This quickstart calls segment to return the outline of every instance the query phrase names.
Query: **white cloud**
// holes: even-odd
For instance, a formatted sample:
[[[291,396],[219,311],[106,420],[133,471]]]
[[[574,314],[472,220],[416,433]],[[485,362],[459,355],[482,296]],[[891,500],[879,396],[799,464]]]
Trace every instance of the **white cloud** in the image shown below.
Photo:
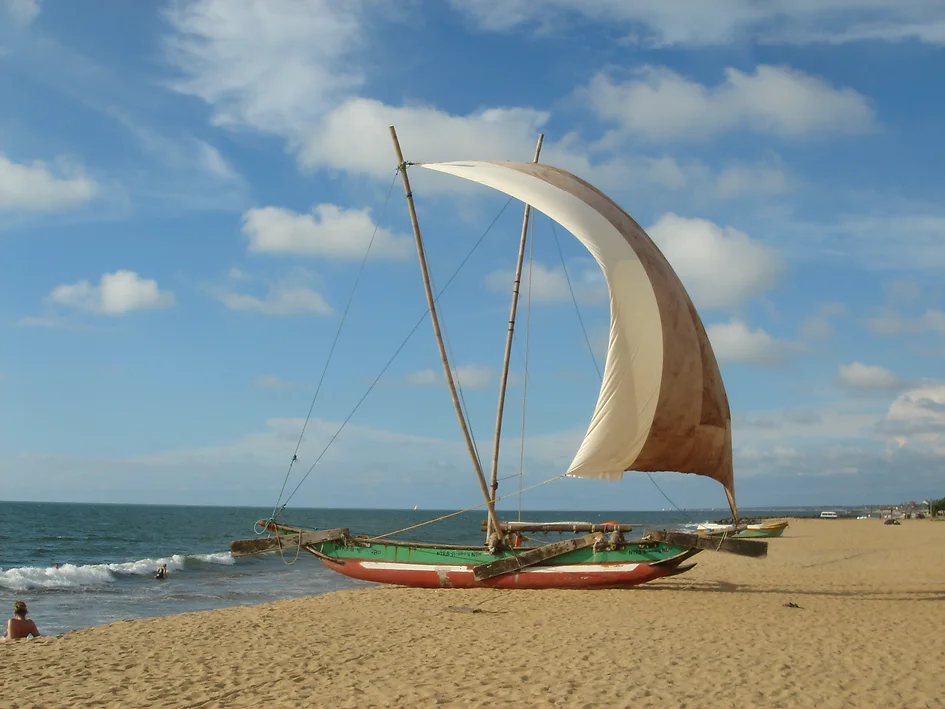
[[[302,167],[389,180],[395,167],[387,126],[396,124],[407,159],[415,162],[464,159],[530,160],[536,138],[551,116],[548,111],[530,107],[512,106],[487,107],[461,114],[418,103],[395,106],[360,95],[364,76],[354,67],[365,44],[368,3],[374,21],[378,11],[392,12],[387,5],[363,2],[331,3],[324,0],[277,0],[264,6],[243,1],[199,0],[176,7],[169,15],[174,34],[167,39],[167,57],[183,76],[173,84],[177,90],[200,97],[212,105],[214,123],[234,128],[245,127],[281,136]],[[635,194],[657,190],[695,189],[724,198],[750,193],[773,194],[785,189],[778,167],[735,167],[722,174],[716,187],[712,171],[697,161],[680,162],[669,156],[616,155],[606,141],[590,147],[572,133],[544,143],[543,161],[593,179],[603,189],[635,190]],[[453,192],[483,189],[462,180],[415,169],[412,173],[419,193]],[[323,30],[331,41],[318,41]]]
[[[224,288],[212,288],[209,293],[231,310],[254,312],[265,315],[280,316],[298,315],[312,313],[319,315],[330,315],[333,311],[322,295],[306,285],[309,278],[306,274],[298,272],[292,276],[268,284],[266,294],[261,296],[238,292]]]
[[[928,485],[938,484],[942,460],[945,456],[945,383],[929,382],[902,393],[888,404],[871,404],[869,400],[845,398],[834,402],[818,402],[816,410],[782,410],[734,415],[733,430],[737,468],[753,475],[772,475],[772,481],[793,475],[794,484],[815,485],[815,478],[836,475],[856,475],[856,486],[866,488],[871,496],[878,494],[906,495],[903,491],[910,488],[925,491]],[[776,449],[789,449],[798,453],[778,459]]]
[[[249,250],[253,252],[295,254],[357,259],[363,258],[375,228],[369,209],[347,209],[331,204],[320,204],[313,207],[311,214],[300,214],[281,207],[267,207],[248,210],[243,216],[243,232],[249,241]],[[372,255],[391,258],[408,257],[413,247],[410,237],[396,235],[383,228],[378,228],[371,249]]]
[[[939,45],[945,44],[945,20],[942,15],[942,6],[934,0],[929,0],[926,4],[920,0],[911,4],[928,13],[928,22],[908,22],[897,18],[893,19],[888,18],[872,22],[862,22],[851,25],[844,30],[836,32],[822,31],[796,31],[791,34],[783,35],[783,41],[806,43],[820,42],[834,44],[844,44],[854,42],[877,40],[891,42],[909,41],[913,40],[925,43]],[[898,3],[902,7],[908,9],[909,3]]]
[[[938,382],[931,382],[902,393],[890,406],[882,429],[890,435],[898,448],[906,448],[926,450],[940,457],[945,457],[945,384]]]
[[[275,390],[292,390],[302,388],[299,383],[273,376],[259,376],[254,383],[256,387]]]
[[[587,99],[591,108],[601,119],[616,123],[623,132],[656,140],[679,139],[703,139],[726,131],[745,130],[791,138],[838,133],[859,133],[876,129],[876,124],[872,109],[864,96],[849,88],[836,89],[824,81],[787,67],[759,65],[752,74],[731,68],[725,70],[725,80],[720,86],[708,87],[686,78],[667,68],[647,66],[637,70],[634,77],[625,83],[614,83],[607,75],[599,74],[579,94]]]
[[[885,415],[881,408],[871,411],[859,403],[853,404],[847,401],[820,406],[815,410],[784,409],[733,415],[733,429],[739,446],[749,446],[755,448],[768,448],[771,444],[787,445],[797,448],[802,447],[802,442],[812,439],[823,439],[836,441],[867,437],[875,434],[876,425]]]
[[[871,410],[865,401],[818,404],[818,411],[768,411],[736,416],[733,422],[738,495],[742,504],[824,504],[824,499],[852,503],[923,496],[940,484],[943,455],[935,453],[935,438],[945,427],[926,412],[892,423],[909,432],[902,446],[883,447],[889,434],[877,429],[877,423],[886,423],[886,406]],[[205,445],[124,458],[24,453],[0,456],[0,469],[17,469],[41,488],[57,490],[60,498],[84,501],[173,501],[185,493],[192,501],[220,501],[221,489],[228,504],[258,504],[260,499],[273,502],[304,423],[301,419],[272,419],[253,434]],[[460,440],[452,430],[444,430],[444,439],[350,422],[315,469],[314,478],[301,486],[289,507],[324,506],[424,507],[460,509],[481,499]],[[645,476],[628,474],[621,485],[569,479],[526,493],[526,504],[533,509],[558,509],[565,498],[581,509],[605,509],[608,503],[657,509],[665,503]],[[566,468],[585,433],[583,426],[525,437],[525,486],[545,480]],[[724,507],[724,498],[715,482],[667,473],[659,478],[660,486],[681,505],[697,507],[714,498]],[[293,488],[339,427],[340,421],[310,420],[288,490]],[[503,438],[507,461],[500,468],[500,478],[518,472],[518,431]],[[516,481],[501,482],[500,495],[514,493]],[[934,402],[925,394],[922,409],[934,412]],[[514,510],[514,495],[503,507]],[[451,414],[448,403],[442,403],[444,415]],[[481,449],[484,460],[490,451]]]
[[[441,373],[439,374],[432,368],[427,368],[409,373],[406,378],[406,382],[413,386],[433,386],[445,382]]]
[[[490,383],[492,376],[492,370],[488,365],[466,364],[453,367],[454,379],[461,388],[468,389],[482,389]],[[408,384],[414,386],[446,386],[446,381],[442,371],[428,368],[409,373],[405,379]]]
[[[485,387],[490,383],[492,376],[492,369],[488,365],[466,364],[455,367],[455,377],[461,387],[471,389],[481,389]]]
[[[172,4],[166,17],[177,33],[165,39],[166,57],[182,74],[172,85],[175,90],[201,98],[214,108],[213,123],[233,127],[246,126],[273,134],[298,136],[331,105],[364,82],[361,72],[345,60],[362,46],[362,2],[334,2],[330,0],[269,0],[264,3],[247,0],[200,0]]]
[[[698,46],[723,44],[754,39],[770,43],[847,42],[874,39],[893,41],[911,39],[938,44],[945,44],[945,10],[937,0],[774,0],[762,3],[745,0],[724,0],[710,4],[699,0],[677,0],[673,2],[652,2],[648,0],[521,0],[451,0],[451,5],[485,30],[506,31],[520,26],[546,32],[572,28],[581,17],[617,28],[623,26],[631,39],[649,44]]]
[[[159,290],[156,280],[139,277],[137,273],[126,270],[119,270],[113,273],[107,273],[102,276],[98,285],[92,285],[88,280],[81,280],[74,284],[63,284],[53,289],[48,296],[48,300],[54,303],[90,312],[112,316],[125,314],[134,310],[170,307],[175,301],[174,293]]]
[[[71,330],[76,331],[94,329],[89,323],[78,322],[73,319],[52,315],[46,315],[44,316],[26,316],[18,319],[14,324],[19,327],[32,327],[56,329]]]
[[[76,169],[64,169],[62,177],[55,175],[42,162],[36,161],[29,165],[14,163],[0,153],[0,210],[29,210],[34,211],[62,209],[79,206],[92,200],[99,191],[99,185]]]
[[[364,77],[354,66],[354,55],[364,47],[365,2],[332,3],[325,0],[277,0],[264,4],[238,0],[200,0],[176,6],[168,15],[174,33],[166,39],[167,58],[182,74],[173,86],[177,91],[203,98],[214,110],[213,123],[233,128],[248,127],[283,137],[304,168],[336,170],[381,179],[394,175],[395,162],[387,126],[397,125],[407,159],[415,162],[469,158],[472,149],[476,158],[530,160],[537,135],[549,117],[549,112],[526,107],[490,107],[459,116],[424,105],[393,106],[358,95]],[[596,183],[626,185],[631,174],[639,181],[677,188],[684,178],[672,158],[613,159],[609,158],[595,167]],[[562,140],[545,142],[545,160],[580,174],[588,174],[587,148],[574,145],[576,136],[565,136]],[[450,191],[475,189],[464,181],[414,172],[424,191]],[[391,11],[380,3],[371,3],[372,10]]]
[[[701,308],[732,307],[774,287],[784,267],[780,257],[746,234],[731,227],[723,228],[707,220],[684,218],[668,212],[646,231],[668,259],[692,297],[695,304]]]
[[[105,114],[117,121],[135,137],[143,150],[152,155],[160,162],[175,171],[177,180],[191,179],[195,176],[205,176],[218,183],[242,183],[242,178],[233,166],[227,161],[215,146],[186,134],[181,134],[171,137],[151,128],[124,110],[114,106],[109,106],[103,110]]]
[[[785,343],[780,342],[761,329],[752,330],[741,320],[733,319],[726,323],[712,323],[705,328],[716,356],[721,363],[731,363],[767,366],[777,366],[783,362]]]
[[[798,223],[789,240],[800,258],[831,256],[846,263],[854,263],[874,270],[945,269],[945,250],[941,247],[945,239],[945,217],[933,212],[941,210],[938,205],[909,205],[905,208],[916,212],[910,214],[901,207],[888,203],[885,215],[844,215],[832,224]],[[886,195],[877,194],[868,197],[874,204],[890,202]]]
[[[42,487],[54,487],[66,499],[123,501],[171,501],[186,493],[193,500],[218,501],[222,489],[229,504],[257,504],[261,498],[273,503],[303,425],[303,419],[269,419],[264,428],[252,434],[212,444],[124,458],[93,458],[80,456],[41,454],[0,455],[0,470],[15,467]],[[459,508],[482,500],[461,439],[456,436],[449,403],[442,402],[442,412],[451,417],[445,438],[413,434],[352,421],[346,425],[316,469],[313,477],[292,500],[293,507],[317,504],[408,507],[419,502],[425,506]],[[526,437],[525,470],[532,483],[547,479],[567,466],[583,433],[582,429]],[[288,491],[294,487],[340,427],[342,422],[313,418],[308,423]],[[595,481],[563,481],[528,494],[528,502],[553,510],[565,494],[573,501],[576,489],[612,500],[615,488]],[[504,436],[503,445],[513,463],[502,463],[500,477],[518,471],[518,435]],[[513,492],[512,483],[502,483],[499,495]],[[600,509],[605,500],[593,500],[587,508]],[[480,450],[486,460],[491,445]],[[331,471],[331,475],[320,475],[318,471]]]
[[[442,161],[468,158],[471,150],[477,159],[511,159],[530,160],[538,134],[549,117],[549,113],[528,108],[492,108],[480,110],[465,116],[455,115],[427,106],[411,106],[395,107],[368,98],[351,98],[330,111],[319,124],[309,131],[299,159],[308,167],[325,167],[378,177],[391,176],[396,164],[387,126],[395,125],[407,159],[416,162]],[[549,160],[567,151],[550,143],[544,153]],[[459,184],[456,180],[443,180],[432,184]]]
[[[175,32],[165,40],[168,59],[182,74],[172,85],[177,91],[201,98],[213,107],[213,123],[233,128],[246,127],[281,136],[305,167],[333,169],[380,178],[391,176],[396,166],[387,126],[398,125],[408,161],[463,159],[469,156],[469,146],[475,146],[476,158],[529,159],[540,128],[547,120],[549,113],[529,108],[488,108],[460,117],[423,105],[396,107],[356,95],[365,81],[354,60],[365,44],[366,4],[376,13],[391,11],[381,3],[351,0],[342,4],[328,0],[273,0],[265,4],[246,0],[199,0],[174,6],[167,16]],[[430,180],[433,189],[457,190],[458,180]],[[552,156],[552,145],[545,152]]]
[[[391,179],[395,163],[388,127],[395,124],[407,161],[418,162],[482,159],[531,161],[537,137],[551,116],[549,112],[526,107],[492,107],[460,115],[424,105],[392,106],[368,98],[351,98],[330,111],[306,134],[299,153],[300,164],[311,169],[326,169],[379,179]],[[545,140],[542,151],[542,161],[583,176],[593,175],[594,184],[602,189],[673,190],[696,186],[711,178],[710,170],[696,161],[681,162],[670,156],[616,155],[607,145],[587,146],[576,134],[568,133],[559,140]],[[481,190],[486,189],[461,179],[415,169],[410,172],[413,183],[423,194]]]
[[[788,192],[791,188],[791,180],[783,168],[776,166],[733,165],[723,169],[716,178],[716,193],[721,198],[733,198],[748,195],[776,195]]]
[[[531,288],[530,296],[533,303],[570,302],[574,290],[574,297],[579,303],[596,304],[606,302],[608,296],[606,283],[596,262],[582,268],[571,268],[567,275],[562,267],[553,268],[535,261],[529,270],[527,264],[523,269],[520,291],[522,298],[529,297],[529,283]],[[510,294],[514,276],[514,269],[499,269],[489,273],[485,278],[486,288],[493,292]],[[570,277],[571,287],[569,288],[568,277]]]
[[[851,389],[868,390],[886,390],[900,388],[905,384],[904,380],[889,370],[880,366],[863,364],[857,360],[847,365],[839,365],[837,375],[840,386]]]
[[[883,287],[887,300],[894,303],[909,303],[918,300],[921,294],[921,289],[919,284],[915,279],[899,278],[890,279],[883,283]]]
[[[800,334],[803,339],[808,340],[824,340],[829,338],[834,332],[833,325],[826,318],[819,316],[808,316],[802,323],[800,329]]]
[[[867,326],[872,333],[888,336],[900,334],[931,332],[945,334],[945,312],[934,309],[928,309],[918,317],[906,317],[892,309],[881,309],[877,314],[867,319]]]
[[[826,302],[819,305],[815,314],[807,317],[802,322],[800,329],[800,335],[805,340],[823,340],[828,338],[835,332],[830,318],[844,314],[847,310],[842,303],[832,302]]]
[[[0,18],[5,14],[10,17],[14,24],[20,27],[25,27],[32,23],[40,11],[40,0],[0,0]]]
[[[217,148],[199,139],[195,139],[194,144],[196,148],[197,163],[205,172],[222,180],[233,181],[239,181],[242,179],[238,172],[226,161]]]

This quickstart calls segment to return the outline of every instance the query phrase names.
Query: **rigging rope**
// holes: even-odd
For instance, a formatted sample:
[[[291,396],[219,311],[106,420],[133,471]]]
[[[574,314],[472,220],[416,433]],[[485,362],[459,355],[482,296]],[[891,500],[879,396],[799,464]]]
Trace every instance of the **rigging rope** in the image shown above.
[[[425,309],[423,313],[379,373],[329,440],[323,449],[282,505],[281,510],[285,508],[320,461],[345,427],[415,333],[429,314],[429,310]],[[434,302],[438,302],[439,298],[445,293],[461,270],[472,256],[512,201],[511,196],[492,221],[448,279],[443,287],[435,296]]]
[[[375,241],[381,220],[385,213],[397,176],[397,172],[395,172],[388,190],[383,206],[375,223],[373,232],[356,276],[339,324],[332,342],[322,371],[320,376],[306,417],[291,459],[278,497],[273,510],[272,519],[274,520],[278,513],[280,503],[293,467],[298,458],[298,452],[301,445],[314,408],[343,328],[373,245]]]
[[[571,297],[573,302],[584,338],[596,370],[600,379],[602,379],[602,374],[592,347],[579,307],[568,272],[558,236],[553,221],[551,221],[551,226],[557,249]]]
[[[482,461],[467,404],[464,395],[462,380],[457,371],[458,366],[451,345],[445,322],[441,320],[440,325],[441,332],[446,350],[448,354],[448,360],[453,362],[452,370],[454,377],[454,382],[460,402],[460,407],[463,413],[476,458],[481,470],[482,467]],[[435,286],[432,274],[430,274],[431,287]]]

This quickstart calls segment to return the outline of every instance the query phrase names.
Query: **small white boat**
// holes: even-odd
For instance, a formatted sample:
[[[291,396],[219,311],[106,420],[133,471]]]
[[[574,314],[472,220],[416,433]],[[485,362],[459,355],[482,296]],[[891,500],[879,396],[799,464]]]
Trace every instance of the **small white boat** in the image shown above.
[[[755,524],[748,524],[744,529],[740,529],[735,536],[753,538],[767,538],[780,537],[789,524],[786,520],[778,522],[770,522]],[[729,524],[711,523],[707,522],[697,526],[697,533],[704,534],[721,534],[725,532],[734,531],[734,526]]]

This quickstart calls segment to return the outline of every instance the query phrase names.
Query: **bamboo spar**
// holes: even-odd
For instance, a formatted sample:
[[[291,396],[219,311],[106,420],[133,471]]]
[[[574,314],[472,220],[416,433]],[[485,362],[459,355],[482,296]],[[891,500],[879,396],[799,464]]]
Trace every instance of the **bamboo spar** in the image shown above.
[[[506,394],[520,286],[523,266],[531,206],[527,203],[525,207],[513,286],[508,328],[501,375],[495,427],[490,485],[491,499],[495,501],[498,485],[498,472],[499,452]],[[539,135],[532,163],[538,163],[544,135],[543,133]],[[487,528],[487,537],[494,529]]]
[[[409,214],[414,235],[427,302],[447,384],[451,394],[454,406],[486,503],[488,510],[488,516],[499,539],[503,536],[495,511],[495,505],[490,493],[460,402],[444,343],[437,313],[418,220],[408,177],[406,165],[394,126],[389,127],[406,196]]]

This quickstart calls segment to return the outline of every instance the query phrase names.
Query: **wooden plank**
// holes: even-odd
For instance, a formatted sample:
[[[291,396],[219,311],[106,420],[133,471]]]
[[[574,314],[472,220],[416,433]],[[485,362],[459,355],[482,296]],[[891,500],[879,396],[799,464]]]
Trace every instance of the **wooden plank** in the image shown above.
[[[642,525],[612,523],[564,522],[550,522],[546,523],[530,522],[502,522],[501,526],[504,532],[508,533],[521,532],[570,532],[574,533],[583,532],[630,532],[634,528]],[[488,524],[484,519],[480,525],[482,531],[486,531]]]
[[[602,533],[594,533],[578,538],[565,540],[535,548],[519,554],[502,558],[491,562],[474,567],[473,572],[476,580],[481,581],[521,569],[575,550],[591,546],[604,538]]]
[[[662,530],[646,530],[644,536],[654,540],[704,550],[721,551],[756,558],[764,558],[767,554],[767,542],[729,537],[724,538]]]
[[[303,546],[341,539],[348,535],[348,529],[337,528],[326,530],[310,531],[306,530],[296,534],[281,535],[242,540],[233,540],[230,545],[230,552],[234,557],[276,551],[280,549],[291,549]]]

